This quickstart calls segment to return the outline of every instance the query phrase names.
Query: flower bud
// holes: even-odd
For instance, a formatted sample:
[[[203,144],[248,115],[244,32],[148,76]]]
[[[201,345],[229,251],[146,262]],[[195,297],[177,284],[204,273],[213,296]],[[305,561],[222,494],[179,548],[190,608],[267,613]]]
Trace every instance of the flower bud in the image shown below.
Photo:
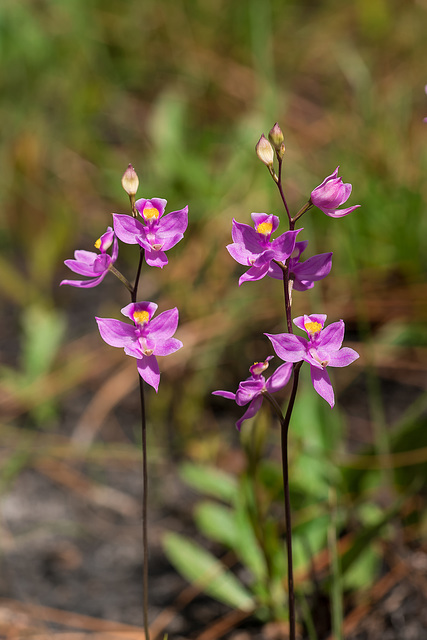
[[[123,188],[129,196],[133,196],[136,194],[139,184],[139,180],[137,175],[132,165],[130,163],[122,177],[121,183]]]
[[[274,158],[274,152],[273,148],[270,143],[263,134],[260,138],[256,146],[256,152],[258,157],[267,167],[271,168],[273,164]]]
[[[271,143],[276,150],[280,150],[284,142],[284,136],[282,131],[280,127],[277,122],[275,124],[270,131],[268,136]]]

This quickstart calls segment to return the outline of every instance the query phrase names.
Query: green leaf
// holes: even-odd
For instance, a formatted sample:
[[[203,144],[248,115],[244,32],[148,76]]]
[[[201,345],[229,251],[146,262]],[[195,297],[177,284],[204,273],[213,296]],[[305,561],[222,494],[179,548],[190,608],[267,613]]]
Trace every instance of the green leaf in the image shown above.
[[[56,355],[62,340],[65,329],[65,321],[58,311],[37,306],[32,306],[27,309],[23,317],[23,330],[24,334],[23,351],[22,355],[24,372],[30,381],[34,380],[48,372]]]
[[[235,516],[237,532],[238,542],[236,553],[243,564],[251,570],[258,580],[264,580],[267,574],[267,568],[265,559],[257,539],[247,511],[242,503],[236,504],[236,516]]]
[[[234,476],[216,468],[196,464],[188,462],[180,466],[180,476],[188,485],[200,492],[217,498],[229,503],[232,503],[237,494],[237,482]]]
[[[217,503],[205,501],[200,503],[195,507],[194,518],[198,529],[207,537],[215,541],[223,544],[234,550],[239,544],[238,532],[234,513],[229,508]]]
[[[167,557],[177,570],[190,582],[196,585],[203,591],[212,597],[232,607],[247,610],[255,609],[255,602],[251,595],[232,573],[212,554],[188,539],[176,533],[167,533],[162,541]]]

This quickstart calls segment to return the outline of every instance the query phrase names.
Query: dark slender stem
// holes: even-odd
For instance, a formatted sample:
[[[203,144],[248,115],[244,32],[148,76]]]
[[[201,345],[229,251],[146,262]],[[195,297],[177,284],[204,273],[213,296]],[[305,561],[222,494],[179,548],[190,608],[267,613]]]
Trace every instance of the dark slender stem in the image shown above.
[[[132,302],[136,303],[139,282],[142,266],[144,259],[145,252],[143,248],[141,246],[140,248],[140,253],[139,262],[136,275],[135,280],[134,286],[131,294],[132,300]]]
[[[146,422],[145,402],[143,380],[138,374],[139,381],[141,416],[141,433],[142,455],[143,488],[142,495],[142,531],[143,553],[143,620],[145,636],[146,640],[150,640],[148,620],[148,536],[147,513],[148,491],[148,476],[147,453]],[[139,280],[144,259],[144,249],[140,246],[140,256],[134,285],[131,292],[131,297],[133,304],[137,300]]]
[[[141,430],[142,452],[143,480],[142,507],[142,530],[143,552],[143,606],[144,628],[146,640],[150,640],[148,621],[148,547],[147,524],[147,508],[148,486],[147,453],[146,424],[145,405],[143,381],[139,375],[140,402],[141,406]]]
[[[288,264],[289,264],[289,258],[284,265],[282,262],[273,260],[281,269],[283,273],[283,285],[284,289],[285,309],[286,316],[287,328],[288,333],[293,333],[292,323],[291,308],[291,302],[290,289],[289,284],[290,284]]]
[[[293,230],[293,223],[284,193],[282,185],[282,169],[283,159],[278,156],[278,179],[276,183],[283,203],[289,220],[290,230]]]
[[[288,590],[289,612],[289,640],[295,640],[296,634],[295,600],[293,570],[292,545],[292,531],[288,463],[288,434],[290,421],[298,388],[299,374],[302,362],[293,364],[293,385],[285,417],[284,418],[280,407],[274,397],[267,392],[263,393],[272,406],[279,419],[281,426],[282,473],[283,474],[284,496],[286,535],[287,558],[288,570]]]

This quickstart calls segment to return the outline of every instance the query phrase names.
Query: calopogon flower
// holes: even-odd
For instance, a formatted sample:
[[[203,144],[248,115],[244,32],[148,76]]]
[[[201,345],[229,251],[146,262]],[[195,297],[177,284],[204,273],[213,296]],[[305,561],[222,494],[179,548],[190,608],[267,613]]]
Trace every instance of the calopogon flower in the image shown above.
[[[323,279],[329,274],[332,264],[332,252],[315,255],[300,263],[300,256],[308,245],[308,241],[295,242],[295,247],[289,262],[289,276],[293,283],[293,288],[299,291],[304,291],[310,289],[314,286],[314,282]],[[276,263],[271,263],[269,269],[268,276],[278,279],[283,279],[283,273],[280,267]]]
[[[176,308],[163,312],[153,319],[154,314],[158,305],[152,302],[140,302],[130,304],[121,309],[121,313],[133,321],[134,325],[109,318],[96,318],[101,336],[106,343],[112,346],[124,348],[125,354],[136,358],[138,371],[143,380],[157,391],[159,386],[160,374],[156,356],[165,356],[174,353],[183,346],[181,341],[172,337],[178,326],[178,309]]]
[[[82,288],[89,288],[97,286],[104,278],[108,272],[110,266],[117,260],[118,254],[118,242],[111,227],[108,227],[107,231],[96,241],[94,245],[101,253],[90,252],[85,250],[76,250],[74,254],[74,259],[67,260],[63,263],[74,272],[80,275],[92,278],[88,280],[65,280],[61,281],[60,285],[69,285]],[[113,243],[113,247],[111,256],[106,253]]]
[[[265,361],[254,363],[249,369],[251,376],[239,384],[237,392],[235,393],[220,390],[212,392],[213,394],[234,400],[240,407],[250,403],[248,408],[244,414],[236,423],[237,430],[240,430],[243,421],[253,417],[261,408],[264,392],[273,393],[287,385],[292,372],[292,363],[286,363],[278,367],[271,377],[266,381],[262,374],[269,367],[269,362],[274,356],[269,356]]]
[[[335,171],[329,176],[318,186],[312,191],[310,201],[314,205],[330,217],[338,218],[347,215],[361,205],[356,205],[342,209],[337,209],[347,201],[350,196],[353,186],[349,183],[343,183],[342,178],[338,178],[338,166]]]
[[[165,252],[173,247],[182,239],[188,224],[188,206],[163,216],[167,201],[160,198],[154,198],[150,200],[142,198],[136,201],[135,206],[142,219],[142,222],[126,214],[113,214],[115,232],[118,238],[127,244],[138,244],[145,249],[145,259],[148,265],[163,268],[168,262]]]
[[[335,402],[333,389],[326,368],[327,366],[338,367],[343,367],[350,364],[359,357],[359,353],[348,347],[341,348],[345,327],[343,320],[328,325],[324,330],[324,324],[327,316],[323,314],[314,314],[301,316],[294,319],[294,324],[300,329],[307,333],[308,339],[287,333],[273,335],[265,334],[270,340],[277,355],[284,361],[294,363],[302,360],[308,362],[310,366],[312,383],[316,392],[328,402],[332,408]]]
[[[254,281],[262,279],[268,272],[272,259],[284,263],[294,250],[296,237],[301,230],[287,231],[271,241],[271,236],[278,228],[279,220],[277,216],[264,213],[252,213],[251,217],[254,223],[254,228],[246,224],[237,222],[233,218],[232,229],[232,236],[233,242],[226,247],[232,257],[239,263],[250,268],[239,278],[239,286],[246,281]]]

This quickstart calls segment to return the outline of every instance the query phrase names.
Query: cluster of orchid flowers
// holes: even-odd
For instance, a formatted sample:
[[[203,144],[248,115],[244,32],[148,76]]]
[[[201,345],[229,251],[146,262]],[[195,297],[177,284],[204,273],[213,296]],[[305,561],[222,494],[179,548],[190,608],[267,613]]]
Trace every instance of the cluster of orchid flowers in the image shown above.
[[[324,278],[329,274],[332,264],[332,253],[319,254],[302,261],[301,257],[309,241],[296,241],[297,236],[303,229],[294,229],[295,222],[314,205],[330,218],[339,218],[347,215],[361,205],[355,205],[345,208],[339,208],[349,199],[352,189],[351,184],[344,183],[338,175],[338,168],[312,191],[307,203],[292,219],[284,199],[291,229],[272,239],[273,234],[279,227],[279,217],[264,213],[251,213],[253,226],[232,220],[232,243],[227,246],[228,253],[240,264],[250,268],[239,278],[239,286],[244,282],[260,280],[266,276],[282,280],[287,273],[290,301],[292,290],[305,291],[312,288],[315,282]],[[274,335],[266,333],[277,356],[284,361],[267,381],[263,375],[273,356],[269,356],[265,361],[256,363],[250,367],[250,377],[240,383],[236,393],[220,390],[212,393],[235,401],[240,407],[250,403],[248,408],[235,426],[240,430],[242,423],[256,414],[262,405],[263,397],[286,386],[290,379],[294,364],[306,361],[310,366],[312,383],[317,393],[333,407],[335,403],[333,388],[326,367],[343,367],[350,364],[360,356],[351,348],[342,348],[345,327],[342,320],[325,327],[326,314],[314,314],[297,317],[293,321],[296,327],[306,333],[306,337],[294,335],[288,323],[288,332]],[[274,174],[273,163],[275,151],[281,165],[284,149],[283,135],[277,123],[270,132],[268,141],[265,135],[261,137],[256,147],[257,155],[268,168],[275,182],[279,185],[279,178]]]
[[[110,318],[96,318],[101,337],[109,345],[123,348],[126,354],[136,358],[139,375],[148,384],[158,391],[160,376],[159,368],[156,356],[164,356],[172,354],[183,346],[181,341],[173,337],[177,328],[179,316],[177,308],[165,311],[153,318],[159,305],[148,301],[136,302],[139,273],[133,287],[114,266],[118,256],[118,239],[125,243],[139,245],[141,254],[147,265],[162,268],[169,263],[165,252],[172,248],[182,239],[188,224],[188,207],[164,215],[167,201],[160,198],[134,200],[139,181],[133,166],[129,165],[122,179],[122,184],[130,199],[132,207],[132,215],[120,214],[113,214],[113,225],[94,244],[99,253],[82,250],[75,251],[74,259],[66,260],[65,264],[75,273],[89,279],[83,280],[63,280],[60,284],[83,288],[92,288],[101,283],[109,271],[115,274],[128,288],[132,297],[132,303],[121,309],[121,313],[132,321],[133,325]],[[107,253],[112,246],[111,254]]]

